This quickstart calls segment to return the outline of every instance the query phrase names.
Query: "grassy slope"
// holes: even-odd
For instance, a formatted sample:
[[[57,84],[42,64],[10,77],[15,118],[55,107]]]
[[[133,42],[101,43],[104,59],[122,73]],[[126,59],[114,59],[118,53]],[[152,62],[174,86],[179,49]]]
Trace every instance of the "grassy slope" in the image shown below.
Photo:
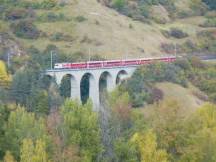
[[[110,58],[130,57],[139,56],[149,56],[159,54],[159,47],[162,42],[169,41],[165,38],[164,38],[155,25],[149,25],[134,21],[127,17],[119,14],[115,11],[99,4],[96,0],[80,0],[76,4],[72,4],[60,9],[55,9],[54,13],[64,13],[67,17],[72,18],[79,16],[84,16],[87,20],[83,22],[77,22],[73,19],[72,21],[66,22],[64,21],[52,23],[37,23],[37,26],[43,31],[49,34],[57,32],[61,32],[73,36],[76,40],[72,42],[66,42],[62,41],[58,42],[53,42],[45,38],[34,41],[19,39],[21,42],[27,46],[34,45],[41,49],[45,48],[47,44],[53,43],[68,53],[79,51],[88,52],[90,48],[91,53],[98,54]],[[129,27],[130,23],[133,27],[131,30]],[[40,11],[39,14],[49,11]],[[88,40],[83,42],[84,38]],[[143,48],[145,52],[141,52]]]
[[[164,101],[167,100],[172,100],[177,101],[178,105],[179,104],[181,112],[182,115],[186,116],[190,114],[196,110],[198,108],[204,104],[204,102],[194,95],[194,92],[200,92],[197,88],[191,85],[190,84],[188,88],[185,88],[179,85],[172,83],[166,82],[162,82],[164,83],[159,83],[155,86],[158,88],[162,90],[164,94]],[[152,113],[152,108],[151,110],[152,105],[148,105],[145,109],[138,110],[141,111],[142,111],[147,117],[149,113]]]
[[[152,22],[152,24],[147,24],[137,21],[135,21],[130,18],[120,14],[112,9],[106,7],[102,5],[95,0],[80,0],[75,2],[75,1],[62,8],[58,7],[51,10],[51,12],[58,13],[63,13],[68,18],[72,20],[68,21],[50,22],[48,23],[36,22],[37,27],[49,35],[58,32],[60,32],[73,37],[74,41],[70,42],[66,41],[52,41],[47,38],[40,38],[37,40],[29,40],[14,38],[25,47],[33,45],[42,50],[49,44],[55,44],[66,53],[70,54],[77,51],[81,51],[87,53],[90,51],[92,55],[97,54],[107,58],[123,58],[156,56],[165,54],[160,51],[160,47],[161,43],[171,43],[176,42],[180,43],[188,39],[196,39],[195,33],[203,29],[198,25],[206,19],[203,17],[192,17],[184,19],[180,19],[170,23],[163,25]],[[191,37],[180,40],[173,38],[166,38],[160,33],[161,29],[167,30],[172,27],[178,27],[187,32]],[[83,16],[88,20],[81,22],[75,21],[75,16]],[[184,0],[178,6],[186,8],[188,0]],[[50,12],[45,10],[36,10],[37,15]],[[2,28],[6,29],[5,25]],[[128,27],[132,25],[132,28]]]
[[[156,85],[158,86],[157,87],[163,91],[165,96],[164,99],[172,99],[178,101],[179,104],[180,102],[180,106],[184,108],[185,110],[190,109],[193,111],[194,110],[198,107],[200,107],[203,103],[204,102],[192,94],[196,91],[198,91],[198,89],[197,89],[191,85],[190,84],[189,88],[184,88],[179,85],[171,83],[160,83]]]

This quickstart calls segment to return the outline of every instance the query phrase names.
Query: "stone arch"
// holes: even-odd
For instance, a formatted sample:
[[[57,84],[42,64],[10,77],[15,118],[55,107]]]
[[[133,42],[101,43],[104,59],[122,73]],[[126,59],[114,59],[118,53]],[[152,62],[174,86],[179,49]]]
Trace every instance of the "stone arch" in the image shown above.
[[[75,77],[76,76],[74,76],[71,74],[65,74],[61,79],[60,90],[64,91],[68,91],[68,94],[64,97],[69,97],[75,99],[76,99],[78,95],[77,95],[78,93],[77,92],[79,89],[77,81]],[[64,82],[64,78],[66,82],[70,82],[68,84],[70,85],[62,85],[66,83],[62,83]]]
[[[113,81],[113,77],[111,73],[107,71],[103,71],[105,72],[102,72],[99,78],[99,86],[98,84],[99,88],[99,90],[100,96],[99,94],[100,98],[100,103],[102,100],[104,96],[105,98],[104,94],[105,96],[107,91],[108,92],[112,90],[113,90],[114,86],[115,86]]]
[[[81,101],[84,105],[86,103],[89,98],[94,102],[95,99],[97,95],[94,94],[96,93],[100,93],[98,92],[97,92],[95,76],[94,78],[93,74],[89,73],[85,73],[81,78],[80,83],[80,95]]]
[[[124,80],[129,77],[129,75],[127,71],[125,70],[121,70],[117,73],[116,80],[116,85],[118,85]]]

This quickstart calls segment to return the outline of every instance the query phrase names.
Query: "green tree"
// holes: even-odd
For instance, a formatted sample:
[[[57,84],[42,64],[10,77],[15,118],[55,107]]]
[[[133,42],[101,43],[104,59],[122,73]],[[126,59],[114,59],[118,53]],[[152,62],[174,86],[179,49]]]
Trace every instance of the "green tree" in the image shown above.
[[[71,95],[71,77],[67,75],[63,77],[60,87],[60,95],[66,98],[69,98]]]
[[[104,145],[107,151],[111,149],[112,150],[108,152],[109,160],[117,161],[122,162],[135,162],[139,161],[137,155],[138,153],[136,149],[133,144],[129,141],[131,135],[133,131],[133,125],[134,127],[131,117],[132,111],[128,93],[122,92],[121,92],[120,88],[118,88],[112,92],[108,97],[108,108],[103,108],[106,110],[103,118],[103,113],[101,116],[101,125],[103,132],[105,132],[102,137],[103,137]],[[106,119],[107,117],[105,116],[108,116],[108,120]],[[108,144],[107,141],[111,141]],[[112,156],[109,155],[111,154]]]
[[[9,108],[7,106],[0,103],[0,147],[1,145],[0,150],[0,157],[3,157],[5,153],[5,149],[6,150],[4,146],[5,140],[6,139],[5,134],[6,126],[9,115]]]
[[[36,99],[35,111],[36,113],[45,115],[49,113],[49,102],[48,95],[46,91],[43,90],[41,91],[37,94],[35,101]]]
[[[56,83],[52,82],[48,90],[49,103],[50,109],[58,109],[62,104],[63,103],[63,99],[60,95],[58,87]]]
[[[115,140],[114,145],[114,150],[116,155],[115,160],[119,162],[137,162],[139,161],[138,156],[138,152],[134,144],[128,140],[125,139],[127,138],[117,138],[119,139]]]
[[[15,111],[11,112],[7,123],[5,134],[5,139],[4,143],[5,147],[5,150],[10,150],[13,155],[14,155],[16,159],[18,159],[20,151],[20,146],[23,139],[28,138],[33,139],[31,140],[35,141],[38,139],[42,139],[48,143],[49,141],[49,139],[46,131],[45,122],[42,118],[40,118],[37,120],[34,113],[30,113],[26,112],[24,108],[18,107]]]
[[[79,147],[80,149],[80,154],[83,162],[84,161],[96,161],[97,157],[97,156],[102,150],[102,148],[100,140],[101,139],[99,125],[98,121],[98,117],[96,113],[92,111],[92,104],[89,102],[83,106],[78,103],[74,101],[68,100],[66,100],[62,108],[61,109],[61,113],[63,120],[62,128],[63,130],[62,138],[64,139],[66,145],[69,146],[73,146],[74,145]]]
[[[26,66],[24,68],[17,71],[14,76],[13,79],[11,87],[11,92],[12,100],[13,98],[16,102],[16,103],[26,107],[30,110],[32,110],[32,105],[31,103],[33,102],[35,94],[39,88],[38,83],[40,75],[40,69],[39,65],[32,62],[28,62]]]

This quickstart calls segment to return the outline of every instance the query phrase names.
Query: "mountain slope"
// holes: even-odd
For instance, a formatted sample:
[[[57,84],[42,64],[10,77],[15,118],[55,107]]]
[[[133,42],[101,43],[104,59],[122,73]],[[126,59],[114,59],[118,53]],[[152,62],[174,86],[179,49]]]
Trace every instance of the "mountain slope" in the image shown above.
[[[166,55],[167,51],[170,53],[174,53],[173,44],[176,43],[180,46],[189,40],[196,46],[206,47],[199,42],[195,42],[197,40],[197,33],[208,30],[215,30],[215,27],[210,27],[204,28],[199,25],[205,22],[207,18],[203,16],[192,16],[180,19],[175,19],[164,24],[157,23],[150,19],[145,22],[137,21],[129,17],[123,15],[111,8],[104,6],[96,0],[80,0],[69,2],[63,6],[59,6],[49,9],[36,9],[34,10],[36,17],[32,20],[43,35],[36,39],[25,39],[17,37],[11,32],[10,27],[11,21],[0,20],[0,33],[8,33],[13,41],[24,51],[31,46],[33,46],[42,51],[50,44],[56,45],[61,51],[70,55],[76,52],[93,55],[97,54],[104,58],[124,58],[145,57]],[[187,37],[179,39],[164,35],[164,31],[167,32],[172,28],[178,28],[187,34]],[[163,6],[153,6],[156,14],[168,16],[166,10]],[[185,0],[175,6],[179,8],[187,6],[190,0]],[[60,17],[53,21],[49,20],[56,15]],[[33,0],[27,0],[31,2]]]

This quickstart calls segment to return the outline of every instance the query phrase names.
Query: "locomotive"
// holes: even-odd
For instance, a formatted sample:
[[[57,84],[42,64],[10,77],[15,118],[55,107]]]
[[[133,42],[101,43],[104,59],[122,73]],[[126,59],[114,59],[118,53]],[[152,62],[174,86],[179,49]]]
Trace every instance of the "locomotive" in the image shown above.
[[[148,58],[134,59],[122,60],[116,60],[98,61],[89,61],[85,62],[69,63],[57,63],[54,65],[54,69],[86,69],[103,68],[119,67],[130,66],[138,66],[148,64],[150,64],[154,62],[167,62],[167,63],[176,61],[176,57],[174,56],[171,56],[169,57]]]

